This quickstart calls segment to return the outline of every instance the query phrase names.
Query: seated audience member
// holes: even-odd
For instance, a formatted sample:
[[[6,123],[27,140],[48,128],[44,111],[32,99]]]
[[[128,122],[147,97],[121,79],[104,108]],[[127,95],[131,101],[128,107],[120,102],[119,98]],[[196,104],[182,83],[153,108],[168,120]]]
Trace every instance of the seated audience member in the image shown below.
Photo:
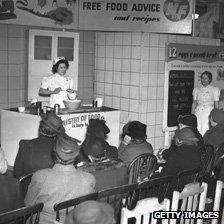
[[[152,153],[153,155],[153,149],[151,145],[151,144],[146,141],[147,138],[146,133],[146,125],[138,121],[132,121],[128,126],[128,134],[125,136],[118,149],[118,157],[128,166],[133,160],[133,159],[142,154],[147,153]]]
[[[201,167],[201,160],[200,153],[198,149],[198,140],[195,135],[191,128],[185,128],[181,129],[177,129],[175,132],[174,141],[177,148],[177,150],[175,150],[171,153],[166,162],[162,170],[159,174],[157,172],[156,175],[161,176],[172,175],[174,176],[183,171],[186,170],[195,169],[193,168]]]
[[[197,118],[194,114],[190,114],[188,115],[184,115],[183,117],[181,114],[178,118],[178,127],[179,129],[183,129],[183,128],[187,127],[192,129],[196,137],[199,141],[198,142],[198,147],[201,148],[204,146],[204,141],[202,136],[197,129]],[[173,140],[170,147],[162,152],[162,158],[166,160],[169,156],[177,147]]]
[[[164,166],[161,171],[162,172],[155,172],[152,177],[153,178],[170,175],[175,176],[179,173],[185,170],[188,170],[196,168],[201,167],[201,155],[198,146],[198,141],[200,141],[196,138],[194,133],[191,128],[186,127],[182,129],[177,129],[175,132],[174,141],[177,148],[177,149],[172,152],[168,158]],[[176,180],[175,178],[173,182],[171,185],[170,191],[168,194],[168,198],[169,198],[173,197],[171,196],[172,192],[176,185]]]
[[[75,160],[74,164],[76,165],[81,162],[86,163],[96,162],[108,159],[113,160],[117,160],[117,159],[116,155],[114,158],[110,156],[113,155],[113,150],[117,150],[116,147],[110,146],[108,146],[107,142],[100,138],[96,137],[88,137],[86,140],[85,144],[81,146],[80,152],[76,159]],[[110,150],[112,150],[112,153],[110,153]]]
[[[40,218],[40,224],[44,224],[51,223],[55,220],[55,213],[53,210],[53,205],[60,202],[81,196],[94,192],[95,182],[96,184],[95,178],[92,174],[82,171],[76,169],[73,164],[75,159],[79,152],[80,147],[77,142],[79,141],[64,134],[62,135],[58,135],[55,147],[54,148],[53,155],[55,164],[52,168],[48,168],[40,170],[34,173],[31,180],[25,200],[26,205],[29,206],[40,202],[44,202],[44,207],[41,213]],[[61,212],[62,221],[65,216],[65,212]]]
[[[52,150],[55,143],[56,135],[60,133],[64,133],[65,131],[64,127],[63,127],[61,118],[53,113],[48,114],[43,114],[40,123],[38,133],[39,131],[39,135],[37,138],[30,140],[20,140],[19,145],[19,149],[16,158],[14,166],[14,176],[17,178],[27,174],[32,173],[40,169],[51,167],[53,166],[52,154]]]
[[[2,149],[0,147],[0,184],[1,188],[0,201],[0,213],[8,212],[12,210],[17,209],[24,206],[24,203],[20,189],[20,186],[18,180],[14,178],[10,177],[6,175],[2,175],[7,171],[7,162],[5,159],[4,153]]]
[[[114,217],[114,211],[112,207],[109,204],[101,202],[93,201],[89,200],[84,202],[80,204],[75,208],[69,212],[67,216],[64,224],[114,224],[116,223]]]
[[[87,128],[86,136],[82,144],[82,148],[81,153],[84,151],[88,151],[91,154],[89,151],[90,148],[92,148],[92,144],[94,140],[94,139],[98,139],[98,144],[100,140],[102,142],[99,144],[103,144],[104,145],[104,149],[107,156],[107,158],[116,160],[118,157],[118,155],[117,148],[108,144],[107,140],[106,142],[107,136],[107,135],[110,131],[110,130],[107,125],[106,125],[104,120],[96,119],[90,119],[89,121],[89,125]],[[87,148],[87,150],[84,149]]]
[[[219,172],[217,174],[217,180],[222,180],[220,181],[224,182],[224,158],[222,158],[219,165],[220,165],[219,170]]]
[[[217,109],[213,109],[210,114],[210,128],[203,136],[205,144],[211,144],[214,148],[216,150],[220,144],[224,142],[224,111],[222,110]]]
[[[121,136],[121,140],[122,142],[127,134],[128,136],[128,128],[130,124],[132,121],[127,122],[124,126],[123,126],[121,135],[120,138]]]

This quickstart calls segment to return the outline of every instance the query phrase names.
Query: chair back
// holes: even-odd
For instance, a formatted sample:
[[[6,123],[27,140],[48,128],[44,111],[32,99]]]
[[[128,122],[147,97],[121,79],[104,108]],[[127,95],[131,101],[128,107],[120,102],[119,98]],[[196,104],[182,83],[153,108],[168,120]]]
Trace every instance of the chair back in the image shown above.
[[[202,161],[202,165],[201,170],[198,177],[200,181],[206,180],[206,179],[211,177],[212,175],[214,161],[215,157],[215,153],[214,148],[212,145],[208,144],[206,144],[201,151],[202,156],[201,157]]]
[[[222,180],[217,180],[215,194],[213,209],[213,211],[221,211],[221,214],[221,215],[222,216],[223,212],[220,207],[220,204],[222,196],[222,189],[224,189],[224,182],[220,181]],[[218,219],[212,219],[212,220],[211,224],[216,224],[218,223]],[[221,216],[221,221],[222,220],[224,220],[224,217],[222,217]]]
[[[29,207],[24,207],[8,212],[0,214],[0,224],[27,224],[25,223],[32,224],[38,224],[39,222],[40,213],[42,210],[44,205],[43,203],[39,203]]]
[[[114,209],[114,215],[116,219],[116,220],[120,220],[121,210],[121,209],[123,206],[127,206],[127,207],[131,206],[135,194],[135,190],[136,192],[138,188],[138,184],[136,182],[135,184],[119,186],[120,187],[116,187],[109,189],[103,190],[98,192],[98,200],[102,202],[106,202],[110,204]]]
[[[23,197],[24,198],[25,198],[28,188],[29,185],[31,181],[33,173],[29,173],[31,174],[27,174],[19,178],[19,181],[21,190]]]
[[[146,153],[138,156],[129,164],[128,169],[129,180],[129,184],[140,182],[144,180],[145,179],[149,179],[149,178],[157,168],[157,160],[156,156],[150,153]]]
[[[58,203],[57,202],[54,206],[54,210],[56,213],[56,221],[60,222],[60,211],[64,209],[65,209],[66,213],[66,215],[68,214],[69,210],[69,208],[74,207],[75,207],[79,204],[85,201],[90,200],[97,200],[98,198],[98,192],[89,194],[76,198],[65,201]]]
[[[145,198],[154,197],[158,198],[159,202],[163,201],[164,199],[168,197],[168,191],[169,193],[171,183],[174,178],[173,176],[163,176],[165,177],[161,177],[153,179],[139,183],[138,188],[138,189],[134,191],[131,202],[130,202],[128,207],[129,209],[133,209],[136,205],[138,201]]]
[[[199,166],[198,168],[191,169],[189,170],[185,170],[179,173],[178,172],[177,179],[177,184],[175,189],[178,191],[182,191],[185,185],[196,181],[200,171],[201,170]]]
[[[208,184],[203,182],[201,185],[199,182],[193,182],[195,183],[186,184],[182,192],[174,191],[173,193],[171,209],[173,211],[179,211],[177,210],[184,211],[204,211],[206,199]],[[196,224],[201,224],[203,223],[203,219],[183,219],[183,215],[182,215],[179,223],[177,224],[185,224],[183,223],[191,224],[198,223]],[[169,224],[176,224],[177,219],[171,219]]]
[[[220,170],[222,162],[224,159],[224,143],[223,143],[216,149],[215,154],[214,163],[213,165],[215,174],[216,174],[217,177]]]
[[[165,200],[160,203],[159,204],[158,198],[156,198],[152,197],[154,198],[149,198],[143,199],[139,201],[134,209],[130,210],[127,208],[123,207],[121,211],[121,220],[120,224],[125,224],[130,223],[127,221],[131,218],[135,218],[136,220],[135,224],[141,224],[139,223],[148,224],[152,224],[161,223],[160,220],[154,219],[153,216],[153,212],[156,211],[170,211],[170,201],[167,199],[163,199]],[[168,224],[169,220],[167,219],[162,219],[162,224]],[[141,221],[142,219],[142,223]]]

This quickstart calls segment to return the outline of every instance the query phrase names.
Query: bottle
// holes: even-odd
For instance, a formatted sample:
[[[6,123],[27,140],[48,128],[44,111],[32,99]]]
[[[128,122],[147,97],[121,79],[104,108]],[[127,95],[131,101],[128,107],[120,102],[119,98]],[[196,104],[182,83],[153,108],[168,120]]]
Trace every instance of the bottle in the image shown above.
[[[41,101],[37,101],[39,102],[36,102],[36,109],[37,115],[40,115],[41,113],[42,106],[42,102]]]
[[[60,109],[60,105],[59,104],[55,104],[54,107],[54,112],[56,115],[59,114]]]
[[[43,106],[43,114],[47,114],[47,107],[45,106]]]

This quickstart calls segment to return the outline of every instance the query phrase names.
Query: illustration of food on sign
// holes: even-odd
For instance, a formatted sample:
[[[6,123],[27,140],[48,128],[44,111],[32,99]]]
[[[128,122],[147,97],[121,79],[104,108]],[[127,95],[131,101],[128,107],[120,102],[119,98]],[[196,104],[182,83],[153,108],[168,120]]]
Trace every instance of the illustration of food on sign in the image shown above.
[[[30,4],[34,2],[35,1],[21,0],[17,0],[16,3],[16,7],[21,10],[23,10],[37,16],[50,19],[55,21],[55,24],[64,25],[68,25],[72,23],[73,21],[73,12],[69,10],[66,6],[71,6],[71,5],[76,3],[76,0],[64,0],[64,2],[61,0],[47,0],[35,0],[38,2],[35,6]],[[62,2],[63,3],[65,4],[61,6]]]
[[[14,4],[13,0],[3,0],[1,1],[0,2],[0,20],[14,19],[18,17],[14,14]]]

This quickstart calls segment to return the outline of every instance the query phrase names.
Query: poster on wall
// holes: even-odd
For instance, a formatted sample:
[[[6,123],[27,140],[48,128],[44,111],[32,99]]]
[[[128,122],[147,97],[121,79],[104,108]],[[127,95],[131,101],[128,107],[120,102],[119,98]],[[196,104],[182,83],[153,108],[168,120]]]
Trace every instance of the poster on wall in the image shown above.
[[[78,2],[75,0],[0,0],[0,23],[37,26],[49,27],[60,28],[68,28],[77,29],[78,25]]]
[[[193,4],[194,0],[116,0],[112,1],[108,0],[30,0],[0,0],[0,23],[2,23],[48,27],[67,28],[85,30],[118,31],[143,32],[177,33],[190,34],[192,30],[192,18]]]
[[[220,97],[220,107],[224,107],[224,47],[220,46],[213,46],[181,44],[170,43],[166,45],[165,79],[164,94],[164,100],[163,127],[164,131],[171,131],[176,129],[177,123],[177,118],[179,115],[183,115],[191,113],[191,108],[193,100],[193,96],[192,94],[194,87],[201,85],[200,77],[203,71],[207,71],[211,72],[213,77],[211,85],[215,86],[219,88],[221,92]]]
[[[193,0],[120,0],[111,1],[107,0],[101,0],[97,1],[93,0],[80,0],[79,9],[79,25],[80,29],[89,30],[116,31],[135,31],[150,32],[173,33],[180,33],[189,34],[191,33],[192,17]]]

